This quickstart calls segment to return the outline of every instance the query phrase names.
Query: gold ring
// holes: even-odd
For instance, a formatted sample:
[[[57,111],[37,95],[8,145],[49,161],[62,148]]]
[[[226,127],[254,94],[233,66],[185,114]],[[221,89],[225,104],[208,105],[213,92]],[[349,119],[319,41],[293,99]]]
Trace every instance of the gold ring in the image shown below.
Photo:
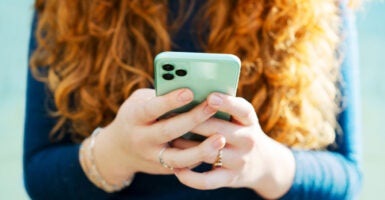
[[[175,169],[171,166],[165,163],[165,161],[163,159],[163,154],[165,151],[169,146],[168,145],[164,147],[163,147],[161,151],[159,152],[158,157],[159,161],[162,166],[171,170]]]
[[[222,156],[223,152],[222,154],[222,149],[219,149],[218,152],[216,159],[212,166],[213,170],[214,169],[222,167],[223,163],[222,162]]]

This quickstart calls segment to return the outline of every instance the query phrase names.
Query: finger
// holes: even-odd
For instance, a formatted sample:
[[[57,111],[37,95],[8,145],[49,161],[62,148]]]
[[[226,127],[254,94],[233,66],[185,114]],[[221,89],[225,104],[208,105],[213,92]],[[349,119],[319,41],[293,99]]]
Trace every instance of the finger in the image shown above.
[[[217,169],[202,173],[195,172],[185,168],[183,169],[175,169],[174,172],[179,181],[185,185],[195,189],[206,190],[217,189],[217,188],[229,186],[233,177],[228,169],[222,168]]]
[[[193,93],[188,89],[180,89],[171,92],[162,96],[155,96],[147,101],[144,105],[136,107],[137,121],[144,124],[154,121],[160,117],[164,114],[172,110],[180,107],[192,101],[193,97]]]
[[[226,139],[227,143],[232,144],[234,145],[242,142],[243,140],[243,132],[244,127],[230,122],[215,118],[211,118],[193,128],[191,131],[192,132],[208,137],[214,134],[218,134],[223,135]]]
[[[175,148],[184,149],[192,148],[193,147],[197,146],[202,143],[201,142],[193,141],[194,140],[189,140],[181,138],[179,138],[171,142],[171,146]]]
[[[226,141],[226,147],[221,148],[222,154],[222,162],[223,166],[227,168],[234,169],[238,168],[244,164],[244,160],[239,155],[232,145],[228,145],[227,139]],[[172,142],[172,147],[182,149],[186,149],[194,147],[202,143],[189,140],[182,139],[178,139]],[[212,153],[208,154],[203,158],[202,158],[201,162],[209,163],[213,163],[216,161],[218,154],[218,150],[216,153]]]
[[[183,168],[192,166],[205,161],[211,158],[216,158],[218,150],[224,147],[226,143],[225,138],[220,135],[215,135],[208,138],[198,145],[193,147],[181,150],[177,148],[169,148],[164,151],[162,158],[166,164],[175,168]]]
[[[218,111],[208,106],[206,100],[205,102],[197,106],[193,109],[191,111],[180,114],[174,117],[168,119],[162,120],[154,124],[149,128],[151,128],[150,133],[154,133],[153,137],[157,143],[166,143],[175,139],[179,137],[188,132],[196,126],[201,123],[208,119]]]
[[[250,125],[256,122],[257,122],[257,117],[254,109],[252,105],[247,101],[243,98],[226,95],[219,93],[213,93],[208,96],[207,100],[209,105],[219,110],[229,114],[238,122],[243,125]]]

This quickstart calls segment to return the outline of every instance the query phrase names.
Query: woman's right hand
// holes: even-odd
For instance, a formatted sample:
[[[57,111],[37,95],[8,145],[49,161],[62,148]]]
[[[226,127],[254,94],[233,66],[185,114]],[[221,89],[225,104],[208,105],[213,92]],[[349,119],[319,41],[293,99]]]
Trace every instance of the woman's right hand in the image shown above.
[[[119,184],[128,179],[132,178],[135,173],[140,172],[152,174],[173,174],[173,171],[162,166],[159,161],[159,152],[171,141],[178,138],[214,115],[217,110],[209,106],[206,101],[197,106],[189,112],[183,113],[167,119],[156,120],[161,116],[167,112],[182,106],[192,101],[193,97],[193,93],[187,89],[181,89],[174,91],[162,96],[156,96],[154,89],[139,89],[130,96],[121,106],[114,120],[107,126],[101,130],[100,134],[96,137],[95,142],[94,151],[95,163],[98,168],[101,175],[111,184]],[[167,148],[162,157],[167,165],[177,168],[183,168],[193,166],[200,163],[203,157],[215,157],[219,149],[223,148],[225,141],[224,137],[219,135],[213,135],[197,146],[189,149],[185,149]]]

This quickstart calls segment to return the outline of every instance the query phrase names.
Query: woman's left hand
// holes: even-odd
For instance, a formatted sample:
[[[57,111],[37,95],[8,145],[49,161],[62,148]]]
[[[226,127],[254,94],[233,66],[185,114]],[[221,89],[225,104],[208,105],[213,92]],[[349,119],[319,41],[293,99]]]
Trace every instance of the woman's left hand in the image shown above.
[[[200,189],[214,189],[222,187],[228,187],[239,188],[244,187],[252,189],[265,198],[278,198],[287,192],[292,184],[295,168],[295,162],[292,154],[289,149],[265,135],[259,124],[257,116],[252,105],[243,98],[234,97],[218,93],[214,93],[208,96],[208,102],[211,107],[230,114],[232,118],[231,122],[214,118],[210,119],[193,129],[192,132],[207,136],[215,134],[223,135],[226,139],[226,145],[222,150],[222,167],[214,169],[210,171],[202,173],[195,172],[187,168],[181,169],[175,169],[175,174],[182,183],[193,188]],[[173,142],[173,146],[184,149],[197,145],[195,142],[180,139]],[[205,157],[201,162],[214,163],[217,157]]]

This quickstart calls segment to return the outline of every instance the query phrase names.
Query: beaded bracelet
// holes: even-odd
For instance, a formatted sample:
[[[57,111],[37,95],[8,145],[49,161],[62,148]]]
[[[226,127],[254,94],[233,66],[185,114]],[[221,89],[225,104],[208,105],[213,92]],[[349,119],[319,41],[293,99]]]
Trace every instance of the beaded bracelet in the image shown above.
[[[98,127],[93,132],[90,138],[90,143],[88,146],[87,151],[85,156],[84,152],[85,154],[85,147],[84,142],[82,143],[80,153],[80,158],[81,162],[86,163],[88,163],[83,159],[89,159],[90,167],[88,168],[86,164],[84,165],[86,169],[85,170],[85,171],[87,175],[94,184],[101,189],[105,191],[110,193],[122,190],[125,187],[129,186],[131,183],[133,179],[132,178],[123,182],[120,186],[115,184],[111,184],[106,181],[100,174],[95,163],[93,150],[95,145],[95,139],[96,137],[99,133],[101,129],[102,128]]]

